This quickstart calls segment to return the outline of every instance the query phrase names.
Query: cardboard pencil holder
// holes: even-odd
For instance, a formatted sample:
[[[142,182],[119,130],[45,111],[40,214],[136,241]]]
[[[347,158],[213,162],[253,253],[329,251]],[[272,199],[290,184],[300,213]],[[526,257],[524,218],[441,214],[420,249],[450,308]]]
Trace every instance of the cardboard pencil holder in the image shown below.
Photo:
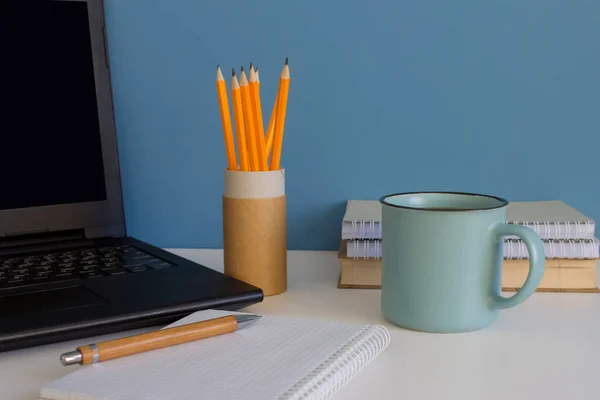
[[[287,291],[287,253],[285,175],[284,170],[252,172],[226,170],[224,178],[223,211],[224,259],[224,270],[225,274],[260,288],[266,297]]]

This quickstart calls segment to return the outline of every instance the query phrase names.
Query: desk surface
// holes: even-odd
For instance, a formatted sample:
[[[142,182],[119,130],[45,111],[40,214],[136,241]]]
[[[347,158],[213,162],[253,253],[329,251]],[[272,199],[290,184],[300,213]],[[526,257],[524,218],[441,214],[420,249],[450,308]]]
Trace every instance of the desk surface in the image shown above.
[[[336,399],[455,399],[468,400],[563,399],[570,398],[580,400],[600,398],[600,294],[536,293],[522,305],[503,312],[497,322],[485,330],[463,334],[427,334],[405,330],[389,324],[380,316],[380,290],[336,289],[339,267],[335,252],[289,251],[289,287],[286,293],[266,299],[261,303],[243,310],[262,314],[324,318],[342,321],[387,325],[392,335],[390,347],[338,393]],[[44,382],[58,378],[78,367],[62,367],[58,361],[58,355],[75,347],[80,341],[72,341],[0,354],[0,400],[34,400]],[[170,250],[176,253],[222,272],[222,252],[218,250]],[[121,336],[126,333],[95,338],[101,340]],[[130,331],[126,334],[146,331]]]

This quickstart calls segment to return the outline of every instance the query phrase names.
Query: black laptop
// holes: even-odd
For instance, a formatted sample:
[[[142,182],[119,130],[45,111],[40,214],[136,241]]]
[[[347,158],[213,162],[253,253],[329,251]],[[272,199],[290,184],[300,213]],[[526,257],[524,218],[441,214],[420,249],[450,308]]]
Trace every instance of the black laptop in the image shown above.
[[[2,351],[171,322],[192,312],[208,308],[234,310],[262,301],[264,293],[257,288],[127,236],[124,217],[106,42],[103,5],[101,0],[38,1],[2,0],[0,4],[0,99],[0,344]]]

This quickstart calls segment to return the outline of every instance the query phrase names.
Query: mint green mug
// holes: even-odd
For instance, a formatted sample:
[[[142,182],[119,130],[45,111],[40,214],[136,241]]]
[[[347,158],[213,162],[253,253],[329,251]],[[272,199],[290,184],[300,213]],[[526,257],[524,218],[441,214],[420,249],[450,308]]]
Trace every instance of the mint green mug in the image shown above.
[[[515,306],[523,302],[534,293],[542,278],[545,266],[545,257],[543,243],[537,234],[529,228],[505,223],[508,201],[500,198],[481,194],[442,192],[417,192],[387,195],[380,199],[382,206],[382,274],[381,305],[384,318],[399,326],[418,331],[445,333],[467,332],[484,328],[496,320],[499,310]],[[525,283],[512,297],[503,297],[501,293],[502,253],[503,237],[515,235],[522,239],[529,251],[530,267]]]

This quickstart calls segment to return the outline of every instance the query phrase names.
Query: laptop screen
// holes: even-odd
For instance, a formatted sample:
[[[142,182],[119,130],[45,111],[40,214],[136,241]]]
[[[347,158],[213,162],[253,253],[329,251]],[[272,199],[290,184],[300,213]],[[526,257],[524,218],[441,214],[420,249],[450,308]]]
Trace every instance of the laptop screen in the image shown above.
[[[2,57],[0,83],[0,210],[107,200],[106,192],[90,39],[87,5],[83,2],[71,1],[42,1],[2,0],[0,4],[0,45]]]

